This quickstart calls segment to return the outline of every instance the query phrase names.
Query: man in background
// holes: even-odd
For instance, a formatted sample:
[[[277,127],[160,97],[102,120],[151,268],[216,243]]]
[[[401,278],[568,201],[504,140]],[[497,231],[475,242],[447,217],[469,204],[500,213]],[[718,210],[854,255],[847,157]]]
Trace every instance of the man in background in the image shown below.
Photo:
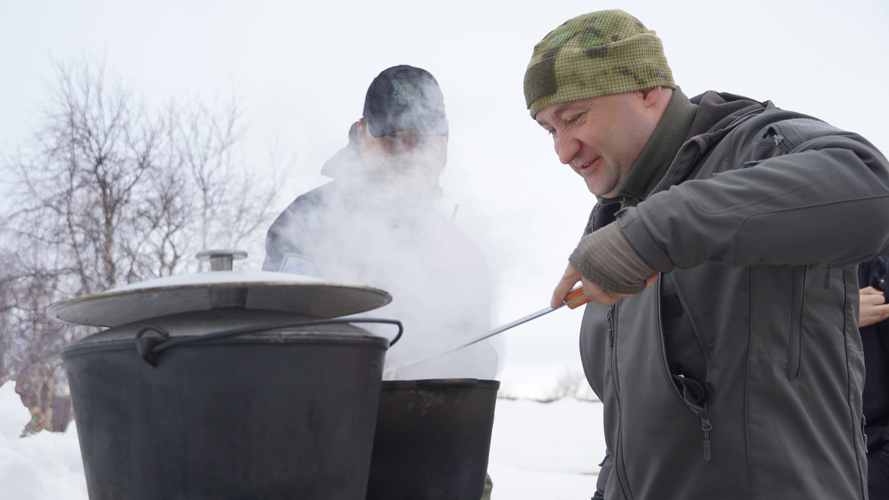
[[[889,161],[865,139],[816,119],[744,97],[711,91],[689,99],[675,83],[659,37],[627,12],[616,10],[584,14],[561,24],[535,46],[523,81],[527,105],[535,121],[550,134],[558,159],[579,174],[598,201],[564,275],[553,293],[555,307],[579,280],[593,304],[586,308],[581,335],[581,354],[587,378],[602,400],[608,456],[600,474],[596,498],[642,500],[672,498],[737,500],[866,498],[866,466],[861,397],[865,366],[854,306],[859,301],[855,265],[889,250]]]
[[[447,162],[448,128],[442,92],[434,76],[422,69],[402,64],[382,71],[368,87],[362,117],[350,127],[348,145],[325,163],[321,173],[335,180],[300,196],[286,208],[269,229],[263,270],[312,275],[331,281],[379,287],[394,296],[390,305],[372,312],[373,316],[400,320],[404,326],[404,337],[386,353],[385,379],[495,378],[499,357],[490,340],[418,363],[421,358],[450,350],[490,330],[490,284],[485,256],[436,206],[443,194],[438,182]],[[484,498],[489,498],[491,487],[488,479]]]

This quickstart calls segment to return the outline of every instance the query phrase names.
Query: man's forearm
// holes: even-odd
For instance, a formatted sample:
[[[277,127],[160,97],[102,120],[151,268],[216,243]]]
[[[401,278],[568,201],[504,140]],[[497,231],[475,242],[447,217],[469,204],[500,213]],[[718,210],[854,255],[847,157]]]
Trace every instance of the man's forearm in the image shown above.
[[[618,223],[612,223],[599,230],[584,237],[570,257],[569,262],[580,272],[583,277],[609,291],[624,294],[637,294],[646,288],[646,278],[654,272],[636,253],[622,234]]]

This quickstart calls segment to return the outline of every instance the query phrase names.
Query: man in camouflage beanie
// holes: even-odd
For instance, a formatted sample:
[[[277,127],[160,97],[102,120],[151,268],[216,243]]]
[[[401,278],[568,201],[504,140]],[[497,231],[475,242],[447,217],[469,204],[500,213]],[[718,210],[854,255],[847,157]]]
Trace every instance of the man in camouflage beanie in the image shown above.
[[[554,104],[644,89],[656,86],[675,88],[672,74],[663,51],[661,40],[634,17],[619,9],[582,15],[568,21],[548,34],[534,49],[525,77],[525,99],[533,118],[541,109]]]
[[[574,169],[598,198],[582,238],[553,294],[552,306],[556,308],[579,281],[593,302],[587,306],[581,329],[581,356],[588,381],[602,400],[607,451],[594,499],[865,499],[866,460],[862,421],[863,356],[855,318],[858,286],[856,274],[845,269],[889,250],[889,161],[865,139],[805,115],[779,109],[771,103],[713,91],[688,99],[675,84],[659,39],[636,18],[618,9],[581,15],[559,26],[535,46],[523,81],[526,104],[536,122],[550,133],[558,160]]]

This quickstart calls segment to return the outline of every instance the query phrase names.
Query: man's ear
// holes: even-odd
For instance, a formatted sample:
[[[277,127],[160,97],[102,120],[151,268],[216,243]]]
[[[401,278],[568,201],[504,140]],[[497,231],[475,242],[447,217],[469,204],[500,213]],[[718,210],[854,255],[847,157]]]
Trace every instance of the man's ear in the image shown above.
[[[365,119],[361,118],[353,126],[355,130],[355,138],[356,142],[361,143],[365,142],[366,136],[369,132],[368,125]]]
[[[650,107],[657,103],[660,97],[662,90],[662,86],[659,86],[640,90],[643,102],[646,107]]]
[[[350,127],[348,135],[350,144],[351,143],[357,143],[358,137],[358,129],[359,123],[357,122],[353,122],[353,123]]]

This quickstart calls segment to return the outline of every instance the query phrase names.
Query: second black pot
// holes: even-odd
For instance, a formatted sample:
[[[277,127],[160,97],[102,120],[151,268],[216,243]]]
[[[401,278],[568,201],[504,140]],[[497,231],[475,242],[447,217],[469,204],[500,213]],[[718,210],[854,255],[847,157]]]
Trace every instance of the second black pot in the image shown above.
[[[366,500],[479,500],[483,492],[489,454],[497,391],[501,382],[492,380],[460,379],[438,379],[409,381],[384,381],[380,400]]]

